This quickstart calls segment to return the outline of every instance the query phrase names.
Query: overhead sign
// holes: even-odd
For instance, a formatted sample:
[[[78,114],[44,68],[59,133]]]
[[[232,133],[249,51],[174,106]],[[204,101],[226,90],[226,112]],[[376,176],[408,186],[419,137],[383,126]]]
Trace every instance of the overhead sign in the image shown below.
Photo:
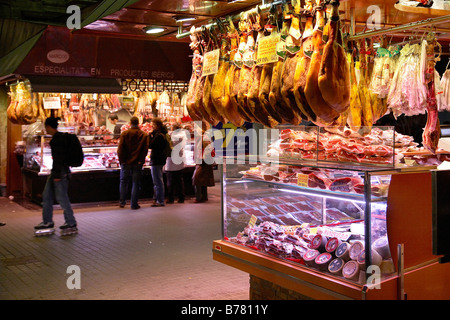
[[[176,80],[189,81],[192,71],[191,51],[188,43],[166,42],[106,37],[90,34],[81,30],[73,34],[68,28],[49,26],[14,73],[25,75],[54,76],[75,77],[141,79],[168,80]]]

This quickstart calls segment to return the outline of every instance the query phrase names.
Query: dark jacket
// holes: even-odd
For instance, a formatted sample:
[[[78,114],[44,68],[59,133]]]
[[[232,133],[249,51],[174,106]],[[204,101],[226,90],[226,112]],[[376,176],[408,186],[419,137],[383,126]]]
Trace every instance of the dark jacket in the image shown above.
[[[131,127],[131,128],[123,132],[120,137],[119,144],[117,151],[120,164],[134,165],[137,164],[144,164],[146,156],[148,152],[148,139],[147,134],[138,127]]]
[[[53,136],[50,142],[51,151],[53,162],[51,173],[52,178],[57,179],[61,179],[61,173],[65,171],[67,173],[71,172],[70,171],[69,167],[66,163],[67,145],[67,141],[64,133],[57,131]]]
[[[124,124],[128,123],[122,120],[118,120],[114,127],[114,138],[116,139],[120,138],[121,133],[122,133],[121,129]]]
[[[201,157],[201,164],[196,164],[192,179],[192,184],[195,186],[207,186],[211,187],[215,185],[214,178],[213,166],[205,162],[204,157],[204,153],[206,149],[211,147],[210,142],[202,140]],[[213,149],[207,151],[211,152],[211,156],[215,156],[215,152]]]
[[[165,137],[167,131],[164,126],[161,130],[156,130],[152,131],[149,135],[149,149],[151,149],[150,161],[150,165],[165,165],[166,161],[166,155],[164,154],[164,150],[166,146],[167,141]]]

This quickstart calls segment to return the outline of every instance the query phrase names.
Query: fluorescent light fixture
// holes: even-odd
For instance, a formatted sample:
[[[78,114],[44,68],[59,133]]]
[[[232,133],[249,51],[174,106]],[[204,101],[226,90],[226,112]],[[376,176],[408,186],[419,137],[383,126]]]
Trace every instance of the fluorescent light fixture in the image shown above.
[[[177,22],[175,23],[180,23],[189,21],[193,21],[197,19],[195,17],[181,16],[173,16],[173,19]]]
[[[243,1],[244,0],[229,0],[228,3],[229,4],[230,4]]]
[[[165,28],[159,27],[147,27],[145,28],[144,29],[145,33],[150,34],[157,34],[162,32],[165,31]]]

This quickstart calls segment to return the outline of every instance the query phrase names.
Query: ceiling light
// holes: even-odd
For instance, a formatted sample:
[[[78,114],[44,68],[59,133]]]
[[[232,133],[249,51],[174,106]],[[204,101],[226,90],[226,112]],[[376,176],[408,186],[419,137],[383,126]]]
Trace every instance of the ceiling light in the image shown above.
[[[177,22],[175,23],[180,23],[189,21],[193,21],[197,19],[195,17],[179,16],[173,16],[173,19]]]
[[[165,28],[159,27],[147,27],[143,29],[145,30],[144,31],[148,34],[157,34],[162,32],[165,31]]]

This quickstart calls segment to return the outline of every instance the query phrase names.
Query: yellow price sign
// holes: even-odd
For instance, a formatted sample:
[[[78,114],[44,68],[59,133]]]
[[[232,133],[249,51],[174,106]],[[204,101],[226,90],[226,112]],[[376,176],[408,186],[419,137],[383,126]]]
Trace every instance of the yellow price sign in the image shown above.
[[[249,227],[251,227],[255,226],[256,223],[258,218],[254,215],[252,215],[248,224]]]
[[[276,36],[271,35],[271,36],[262,37],[258,40],[257,57],[257,65],[260,65],[269,63],[273,63],[278,61],[277,46],[280,41],[280,35],[274,35]]]
[[[202,76],[206,76],[211,75],[217,73],[218,69],[220,54],[220,49],[215,49],[217,50],[210,51],[206,53],[205,53],[204,57],[203,62]]]
[[[304,187],[308,187],[308,182],[309,176],[306,174],[298,173],[297,176],[297,185],[300,186]]]

